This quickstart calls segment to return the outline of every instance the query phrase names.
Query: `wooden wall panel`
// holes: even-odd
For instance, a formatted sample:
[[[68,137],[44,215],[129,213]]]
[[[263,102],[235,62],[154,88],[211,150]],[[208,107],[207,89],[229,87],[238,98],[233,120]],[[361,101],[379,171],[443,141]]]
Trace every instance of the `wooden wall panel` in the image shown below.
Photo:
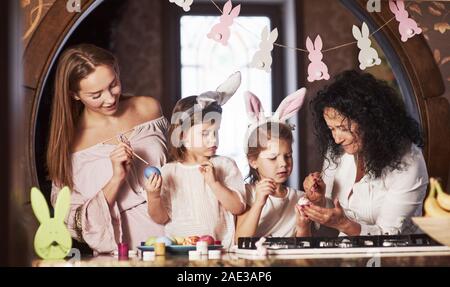
[[[426,156],[428,160],[427,163],[429,175],[435,177],[442,179],[443,186],[447,186],[448,190],[448,172],[450,161],[450,105],[447,99],[443,97],[435,97],[425,99],[425,105],[427,112],[427,119],[428,133],[426,138],[427,144],[427,152]]]

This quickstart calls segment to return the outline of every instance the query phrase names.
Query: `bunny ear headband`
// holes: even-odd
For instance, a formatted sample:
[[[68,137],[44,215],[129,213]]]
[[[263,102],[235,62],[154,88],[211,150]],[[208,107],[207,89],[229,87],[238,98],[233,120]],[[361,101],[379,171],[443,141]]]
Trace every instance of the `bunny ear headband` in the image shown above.
[[[270,122],[280,123],[287,124],[287,121],[297,113],[303,105],[306,94],[306,88],[302,88],[297,91],[291,94],[284,99],[279,106],[276,111],[272,116],[266,117],[261,103],[258,97],[252,93],[248,91],[245,95],[245,99],[247,112],[250,123],[247,129],[244,148],[246,153],[247,153],[249,143],[248,142],[250,136],[255,129],[264,124]]]
[[[197,98],[197,103],[200,109],[193,107],[183,114],[179,119],[182,123],[188,118],[195,113],[203,110],[210,105],[214,103],[218,104],[219,106],[223,106],[236,92],[240,86],[241,82],[241,72],[235,72],[223,83],[214,91],[210,91],[200,94]]]
[[[227,80],[218,87],[214,93],[210,91],[202,94],[197,97],[197,102],[203,109],[212,103],[216,102],[218,105],[223,106],[235,93],[239,87],[241,83],[241,72],[236,72],[230,76]]]

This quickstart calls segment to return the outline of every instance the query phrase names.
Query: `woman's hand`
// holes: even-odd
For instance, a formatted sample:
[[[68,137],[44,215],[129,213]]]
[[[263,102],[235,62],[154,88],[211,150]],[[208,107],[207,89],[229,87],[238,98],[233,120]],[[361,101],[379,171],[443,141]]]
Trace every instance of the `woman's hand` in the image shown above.
[[[155,173],[154,172],[145,182],[144,187],[147,192],[149,198],[150,197],[156,197],[160,195],[162,183],[162,176]]]
[[[205,161],[204,164],[203,162],[199,168],[199,172],[200,171],[204,178],[206,183],[211,187],[217,182],[215,171],[213,164],[209,161]]]
[[[298,237],[311,236],[311,221],[308,217],[303,211],[301,206],[297,205],[296,205],[295,209],[296,213],[296,236]]]
[[[334,203],[336,207],[332,208],[325,208],[314,205],[306,205],[302,207],[302,210],[307,217],[311,220],[320,224],[337,229],[343,231],[348,224],[350,220],[346,217],[345,213],[337,198]]]
[[[109,181],[102,189],[103,192],[110,208],[113,208],[116,201],[117,195],[120,191],[120,187],[126,178],[131,165],[133,156],[133,152],[129,144],[121,142],[116,147],[110,154],[110,159],[112,164],[113,174]]]
[[[259,206],[264,206],[267,200],[268,196],[274,194],[276,189],[276,186],[272,179],[263,179],[256,184],[255,189],[256,196],[255,197],[255,203]]]
[[[113,173],[112,177],[120,182],[124,181],[130,168],[132,162],[133,156],[133,152],[131,147],[125,143],[121,142],[117,146],[110,154],[110,159],[112,163]]]
[[[318,206],[325,207],[325,196],[326,186],[324,182],[321,177],[321,175],[319,172],[315,172],[306,177],[303,183],[303,186],[307,197],[313,204]]]

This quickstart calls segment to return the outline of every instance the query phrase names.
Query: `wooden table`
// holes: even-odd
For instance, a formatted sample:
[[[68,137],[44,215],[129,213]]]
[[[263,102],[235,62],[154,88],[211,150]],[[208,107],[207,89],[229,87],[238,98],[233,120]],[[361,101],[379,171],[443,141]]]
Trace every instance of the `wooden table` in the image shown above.
[[[384,254],[375,257],[370,255],[357,256],[353,255],[345,256],[341,255],[337,256],[319,257],[303,257],[298,255],[286,256],[252,257],[247,257],[243,258],[239,255],[232,253],[223,254],[221,259],[217,260],[209,260],[206,258],[194,261],[189,259],[187,255],[176,255],[156,256],[154,261],[143,261],[137,257],[126,260],[119,260],[117,257],[109,256],[85,257],[78,261],[73,260],[67,261],[52,261],[34,260],[32,266],[37,267],[367,267],[431,267],[443,266],[450,267],[450,252],[433,254],[404,254],[400,255]]]

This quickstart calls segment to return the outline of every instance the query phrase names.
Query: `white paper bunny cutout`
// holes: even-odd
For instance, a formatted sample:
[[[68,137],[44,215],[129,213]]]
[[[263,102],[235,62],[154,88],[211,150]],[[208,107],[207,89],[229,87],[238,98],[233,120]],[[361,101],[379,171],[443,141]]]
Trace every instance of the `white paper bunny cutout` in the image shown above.
[[[381,64],[381,60],[378,55],[377,51],[371,47],[371,41],[369,38],[370,35],[368,26],[364,21],[360,30],[357,26],[353,25],[352,32],[354,37],[357,41],[357,45],[360,49],[358,58],[360,63],[360,70],[364,70],[368,67],[372,67],[372,66]]]
[[[409,14],[405,8],[404,0],[395,0],[397,1],[390,0],[389,3],[390,10],[395,14],[395,18],[399,23],[399,31],[401,35],[401,39],[404,43],[410,38],[417,34],[422,34],[422,29],[418,27],[417,22],[411,18],[409,18]]]
[[[265,27],[261,34],[261,41],[259,47],[261,48],[254,54],[251,64],[250,62],[250,67],[260,69],[266,71],[267,73],[271,72],[272,59],[271,52],[274,48],[274,44],[278,37],[278,31],[276,27],[269,35],[269,28]]]
[[[258,97],[252,93],[248,91],[245,94],[245,99],[247,114],[249,120],[249,124],[247,129],[244,147],[246,153],[248,149],[248,146],[252,146],[257,143],[249,143],[248,141],[251,134],[255,129],[264,124],[268,122],[272,122],[288,124],[288,120],[296,114],[300,109],[303,105],[306,95],[306,88],[302,88],[286,97],[280,104],[275,113],[271,116],[265,116],[264,113],[263,107]]]
[[[190,10],[190,6],[192,5],[193,1],[194,0],[169,0],[170,3],[174,3],[180,7],[182,7],[185,12],[191,11]]]
[[[216,41],[226,46],[230,37],[231,32],[230,31],[230,27],[233,23],[234,19],[239,16],[241,6],[240,4],[232,9],[232,4],[231,0],[227,1],[223,8],[223,13],[220,19],[220,23],[213,26],[211,30],[207,35],[208,38]]]
[[[255,243],[256,249],[257,247],[256,252],[258,256],[267,256],[268,254],[268,250],[266,246],[263,244],[266,242],[266,238],[264,237],[262,237]]]
[[[308,67],[308,81],[313,82],[317,80],[329,80],[330,78],[327,65],[322,61],[323,55],[321,51],[323,47],[323,43],[319,34],[315,40],[314,45],[309,37],[307,37],[306,46],[309,53],[308,57],[311,62]]]

